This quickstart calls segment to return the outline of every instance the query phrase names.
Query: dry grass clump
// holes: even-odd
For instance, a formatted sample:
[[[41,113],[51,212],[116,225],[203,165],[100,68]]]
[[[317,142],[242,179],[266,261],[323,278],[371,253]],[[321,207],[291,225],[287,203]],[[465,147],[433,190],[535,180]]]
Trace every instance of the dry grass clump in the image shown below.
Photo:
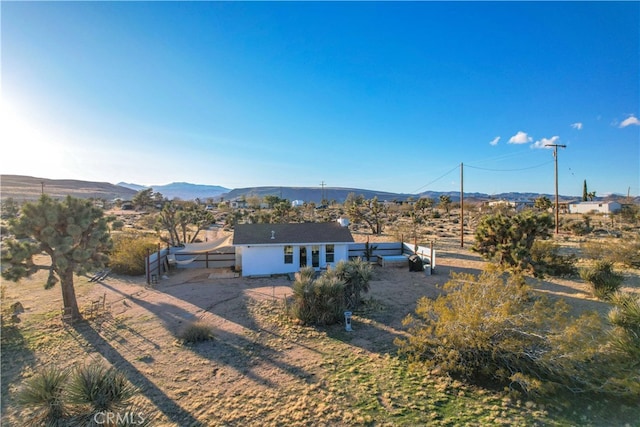
[[[189,324],[182,330],[179,336],[183,343],[188,344],[194,344],[210,340],[212,340],[214,336],[210,326],[201,321],[197,321]]]

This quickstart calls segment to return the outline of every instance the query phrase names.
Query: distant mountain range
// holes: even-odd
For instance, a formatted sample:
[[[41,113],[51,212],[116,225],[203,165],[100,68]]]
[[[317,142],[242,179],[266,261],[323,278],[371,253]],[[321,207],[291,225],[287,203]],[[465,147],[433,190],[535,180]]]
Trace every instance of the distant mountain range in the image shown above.
[[[116,185],[108,183],[73,180],[58,180],[16,175],[0,175],[0,196],[4,199],[11,197],[18,201],[37,199],[43,192],[57,198],[69,195],[82,198],[97,198],[109,200],[118,199],[129,200],[139,191],[150,188],[169,199],[193,200],[197,198],[204,201],[208,199],[221,200],[231,200],[256,196],[260,198],[271,194],[289,200],[299,200],[320,204],[323,199],[342,203],[350,193],[364,196],[367,200],[376,197],[382,201],[400,201],[412,198],[428,197],[437,201],[441,195],[448,195],[454,203],[460,201],[460,193],[456,191],[448,192],[427,191],[418,194],[396,193],[353,188],[331,187],[320,188],[316,187],[286,187],[266,186],[231,189],[219,186],[203,185],[180,182],[149,187],[130,183],[121,182]],[[511,192],[502,194],[464,193],[465,200],[469,201],[492,200],[504,200],[515,201],[534,200],[541,196],[546,196],[553,200],[555,196],[548,194]],[[580,200],[579,196],[560,196],[562,201]],[[605,198],[626,199],[622,196],[613,195]],[[640,203],[640,197],[636,197],[633,202]],[[606,199],[599,196],[598,200]]]
[[[164,197],[171,199],[178,198],[184,200],[191,200],[200,199],[205,200],[208,198],[218,198],[223,194],[227,193],[232,190],[221,186],[201,185],[182,182],[178,182],[167,184],[168,185],[145,186],[129,183],[120,182],[116,185],[134,190],[137,192],[150,188],[155,192],[161,193]]]
[[[135,195],[137,191],[110,183],[73,180],[57,180],[27,176],[15,175],[0,175],[0,196],[2,199],[11,198],[19,202],[24,201],[35,200],[39,198],[41,194],[45,193],[54,198],[62,198],[68,195],[79,198],[92,198],[110,200],[118,199],[129,200]]]

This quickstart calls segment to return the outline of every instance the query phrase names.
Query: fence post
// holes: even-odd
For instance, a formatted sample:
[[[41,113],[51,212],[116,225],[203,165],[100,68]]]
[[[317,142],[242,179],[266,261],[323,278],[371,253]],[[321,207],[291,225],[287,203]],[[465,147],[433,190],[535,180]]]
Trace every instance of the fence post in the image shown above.
[[[146,263],[146,273],[147,285],[150,285],[150,274],[151,276],[150,267],[150,250],[151,249],[147,248]]]
[[[160,277],[161,273],[160,268],[161,264],[160,263],[160,258],[161,252],[160,243],[158,243],[157,246],[157,250],[156,269],[156,276],[159,277]]]

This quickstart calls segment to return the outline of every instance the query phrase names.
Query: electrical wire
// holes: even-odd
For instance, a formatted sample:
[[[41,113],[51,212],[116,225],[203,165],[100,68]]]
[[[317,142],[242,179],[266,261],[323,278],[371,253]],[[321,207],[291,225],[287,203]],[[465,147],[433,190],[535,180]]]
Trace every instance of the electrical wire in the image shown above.
[[[412,194],[416,194],[421,190],[426,187],[438,181],[448,175],[460,167],[457,165],[450,170],[432,181],[428,183],[413,191]]]
[[[533,169],[541,167],[549,164],[555,162],[552,160],[545,162],[544,163],[533,166],[523,168],[509,169],[500,169],[484,168],[465,164],[464,167],[481,170],[487,171],[498,172],[513,172]]]

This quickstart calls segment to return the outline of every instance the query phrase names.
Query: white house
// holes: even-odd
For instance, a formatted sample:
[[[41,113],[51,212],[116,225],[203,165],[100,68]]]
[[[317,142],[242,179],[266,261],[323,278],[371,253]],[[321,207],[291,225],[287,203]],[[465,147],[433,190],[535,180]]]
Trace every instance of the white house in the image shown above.
[[[318,270],[334,265],[341,260],[348,261],[349,244],[355,242],[348,228],[342,226],[337,221],[332,223],[301,223],[279,224],[240,224],[235,227],[233,239],[233,245],[236,250],[236,269],[241,268],[243,276],[255,276],[290,273],[298,272],[302,266],[311,266]]]
[[[604,202],[606,201],[588,201],[584,202],[573,203],[569,204],[569,213],[590,213],[594,212],[599,213],[606,213],[604,214],[619,212],[622,207],[620,203],[612,201]]]
[[[294,207],[300,207],[304,205],[304,201],[302,200],[294,200],[291,202],[291,206]]]

